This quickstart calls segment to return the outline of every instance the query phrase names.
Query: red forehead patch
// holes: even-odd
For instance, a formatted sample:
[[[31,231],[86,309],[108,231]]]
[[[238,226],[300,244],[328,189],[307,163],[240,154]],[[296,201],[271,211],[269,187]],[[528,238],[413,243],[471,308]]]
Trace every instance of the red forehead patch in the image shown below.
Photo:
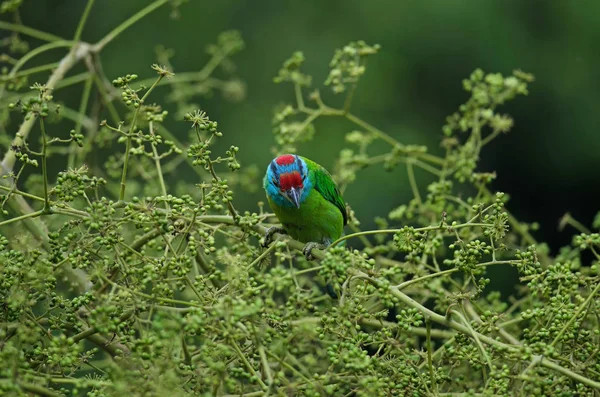
[[[281,174],[279,180],[280,190],[288,190],[293,187],[294,188],[302,188],[303,184],[302,177],[298,171],[291,171],[293,172]]]
[[[288,154],[277,157],[276,160],[275,160],[278,165],[287,165],[291,164],[296,160],[294,156],[289,154]]]

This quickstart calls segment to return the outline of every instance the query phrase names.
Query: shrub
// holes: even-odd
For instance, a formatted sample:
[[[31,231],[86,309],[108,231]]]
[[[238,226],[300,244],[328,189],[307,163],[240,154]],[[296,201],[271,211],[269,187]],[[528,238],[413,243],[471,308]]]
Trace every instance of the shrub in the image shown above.
[[[535,226],[518,221],[507,209],[508,195],[490,188],[496,174],[478,171],[481,149],[512,128],[512,119],[500,111],[504,103],[526,93],[534,77],[519,70],[508,76],[476,70],[462,84],[471,97],[443,125],[443,157],[430,153],[425,146],[404,143],[360,118],[351,107],[356,86],[366,70],[364,62],[381,48],[356,41],[334,52],[325,86],[342,97],[341,106],[327,105],[302,68],[304,54],[296,52],[286,61],[274,81],[291,87],[296,102],[280,107],[274,116],[275,153],[295,152],[300,143],[319,140],[313,123],[325,116],[352,123],[333,173],[342,190],[358,178],[364,167],[407,173],[414,198],[400,207],[382,211],[375,230],[362,230],[352,211],[348,233],[342,239],[361,245],[361,250],[337,247],[315,252],[316,261],[307,262],[300,252],[303,245],[282,235],[265,250],[259,244],[267,227],[277,220],[259,204],[253,213],[236,210],[236,192],[261,186],[257,168],[242,166],[236,158],[239,148],[233,145],[223,153],[213,153],[215,140],[230,141],[206,112],[190,108],[193,95],[217,88],[231,99],[242,99],[245,86],[233,76],[215,83],[214,70],[245,46],[238,32],[224,32],[208,50],[209,60],[200,72],[174,74],[168,66],[153,65],[154,78],[145,70],[116,77],[104,75],[100,66],[101,50],[123,30],[167,1],[155,0],[93,45],[78,40],[93,2],[89,1],[73,42],[22,25],[3,23],[0,28],[14,31],[12,40],[22,43],[22,34],[48,42],[26,53],[2,76],[2,143],[7,149],[2,161],[0,263],[0,389],[4,395],[173,396],[183,395],[220,396],[390,396],[597,395],[600,391],[599,304],[600,236],[568,216],[563,221],[579,230],[571,244],[552,256],[550,248],[532,237]],[[163,123],[169,116],[153,94],[155,87],[169,84],[187,137],[170,132]],[[514,268],[520,280],[509,299],[490,289],[490,267]],[[61,46],[69,50],[57,64],[25,69],[29,57]],[[79,111],[59,103],[62,88],[73,83],[82,86]],[[29,82],[33,74],[53,68],[46,84]],[[196,173],[196,185],[176,177],[182,167]],[[66,155],[66,169],[54,174],[48,164],[59,164]],[[324,293],[327,283],[340,292],[337,300]],[[87,68],[82,74],[66,75],[81,62]],[[429,179],[417,180],[415,168],[429,173]],[[67,119],[73,130],[65,132],[57,120]],[[88,107],[92,91],[98,95],[96,106]],[[17,119],[21,123],[14,135],[8,127]],[[21,2],[3,2],[7,10]],[[600,229],[600,214],[593,226]]]

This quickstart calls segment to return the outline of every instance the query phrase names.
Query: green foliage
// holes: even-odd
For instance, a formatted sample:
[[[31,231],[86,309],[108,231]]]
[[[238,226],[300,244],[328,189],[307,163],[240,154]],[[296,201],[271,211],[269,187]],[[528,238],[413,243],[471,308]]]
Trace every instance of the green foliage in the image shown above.
[[[69,50],[55,67],[22,73],[27,54],[7,73],[0,90],[3,119],[1,141],[6,149],[2,164],[0,239],[0,390],[3,395],[174,396],[324,396],[466,396],[595,396],[600,390],[600,282],[600,236],[567,215],[561,225],[578,229],[572,244],[554,254],[530,234],[536,227],[520,222],[507,210],[508,195],[491,191],[494,172],[479,172],[480,150],[512,126],[511,117],[498,113],[500,105],[526,93],[533,77],[517,70],[509,77],[477,70],[463,84],[470,97],[444,125],[443,157],[429,152],[425,146],[404,143],[359,118],[351,109],[355,88],[366,69],[365,59],[380,50],[361,41],[336,50],[325,85],[345,96],[341,105],[324,104],[318,89],[305,93],[313,78],[302,72],[304,56],[297,52],[284,64],[275,81],[291,85],[296,101],[279,109],[274,118],[275,152],[294,151],[305,142],[318,143],[317,120],[326,116],[352,123],[333,175],[343,188],[361,177],[360,171],[368,166],[395,173],[406,172],[414,198],[396,208],[382,210],[375,230],[363,230],[351,209],[350,232],[324,251],[314,251],[315,263],[304,260],[299,242],[281,236],[264,250],[259,241],[275,219],[259,202],[254,212],[242,212],[235,207],[237,193],[260,186],[257,169],[240,164],[234,142],[203,110],[193,109],[191,99],[207,93],[206,87],[219,65],[232,72],[232,56],[244,46],[237,32],[224,32],[208,50],[207,66],[198,73],[174,73],[169,66],[169,51],[159,50],[154,78],[145,78],[151,71],[130,71],[121,77],[103,75],[99,66],[102,48],[124,29],[167,1],[157,0],[95,44],[66,42],[41,32],[14,29],[15,38],[27,33]],[[513,297],[506,298],[490,288],[490,267],[511,268],[520,275]],[[82,85],[79,111],[58,104],[67,78]],[[171,133],[164,124],[172,116],[152,99],[175,103],[180,134]],[[30,75],[53,69],[45,84],[31,83],[32,93],[23,90]],[[196,174],[195,186],[177,177],[183,166]],[[218,87],[240,94],[242,85],[234,78]],[[4,2],[1,11],[18,12],[19,1]],[[230,146],[221,156],[213,153],[218,140]],[[89,1],[76,36],[78,40],[93,1]],[[83,75],[68,75],[79,62],[87,68]],[[340,293],[336,300],[325,293],[327,284]],[[336,246],[345,240],[361,249]],[[172,96],[156,95],[166,85]],[[52,118],[67,118],[67,129]],[[48,164],[64,167],[54,174]],[[600,213],[592,225],[598,230]],[[241,95],[224,95],[237,101]]]

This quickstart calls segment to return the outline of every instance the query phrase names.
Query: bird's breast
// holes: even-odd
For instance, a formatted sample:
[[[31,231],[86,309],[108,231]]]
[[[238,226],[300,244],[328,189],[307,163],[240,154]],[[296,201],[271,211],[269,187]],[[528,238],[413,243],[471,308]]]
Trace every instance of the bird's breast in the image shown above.
[[[278,202],[269,197],[269,203],[284,228],[291,237],[302,242],[316,242],[325,244],[339,238],[343,232],[343,218],[342,214],[336,206],[322,197],[319,192],[313,191],[306,198],[299,208],[278,205]]]

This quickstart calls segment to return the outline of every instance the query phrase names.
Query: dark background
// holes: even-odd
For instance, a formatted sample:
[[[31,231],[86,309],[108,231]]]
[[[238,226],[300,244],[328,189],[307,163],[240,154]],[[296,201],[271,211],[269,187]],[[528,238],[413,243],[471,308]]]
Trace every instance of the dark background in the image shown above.
[[[480,171],[496,170],[499,176],[493,188],[511,193],[509,208],[521,221],[538,221],[542,229],[535,235],[555,247],[570,243],[571,231],[558,232],[557,223],[567,210],[588,227],[599,208],[600,135],[597,128],[600,109],[600,1],[546,1],[496,0],[492,1],[304,0],[205,1],[193,0],[182,6],[179,20],[169,20],[170,6],[161,8],[125,32],[102,52],[102,61],[108,78],[135,72],[145,79],[155,74],[148,66],[156,62],[155,47],[158,43],[176,51],[171,61],[176,72],[200,70],[208,58],[204,49],[223,30],[238,29],[246,42],[246,49],[234,57],[238,74],[247,84],[247,98],[235,104],[218,97],[196,101],[218,123],[225,136],[219,141],[223,150],[233,143],[241,148],[239,156],[243,164],[258,164],[263,170],[271,158],[273,107],[282,101],[293,102],[292,88],[271,82],[284,60],[295,50],[302,50],[306,57],[305,71],[313,76],[313,86],[329,91],[323,84],[334,49],[356,39],[381,44],[383,51],[369,60],[368,70],[356,93],[352,111],[404,143],[423,144],[438,152],[444,119],[468,98],[460,82],[478,66],[487,72],[509,73],[516,68],[536,75],[528,97],[519,97],[503,109],[514,117],[516,127],[484,150]],[[347,189],[345,196],[366,228],[373,226],[372,218],[412,198],[404,170],[386,174],[379,166],[360,173],[358,181]],[[86,2],[82,0],[25,0],[21,15],[24,24],[67,38],[72,37]],[[94,42],[150,1],[132,0],[97,0],[81,39]],[[300,153],[330,168],[343,143],[343,136],[354,127],[341,121],[319,120],[315,140],[301,147]],[[252,210],[265,195],[261,190],[236,199],[236,206]],[[170,130],[185,138],[186,126],[171,116]],[[159,102],[166,89],[158,89],[153,99]],[[342,98],[325,97],[334,105]],[[70,100],[77,105],[79,94]]]

